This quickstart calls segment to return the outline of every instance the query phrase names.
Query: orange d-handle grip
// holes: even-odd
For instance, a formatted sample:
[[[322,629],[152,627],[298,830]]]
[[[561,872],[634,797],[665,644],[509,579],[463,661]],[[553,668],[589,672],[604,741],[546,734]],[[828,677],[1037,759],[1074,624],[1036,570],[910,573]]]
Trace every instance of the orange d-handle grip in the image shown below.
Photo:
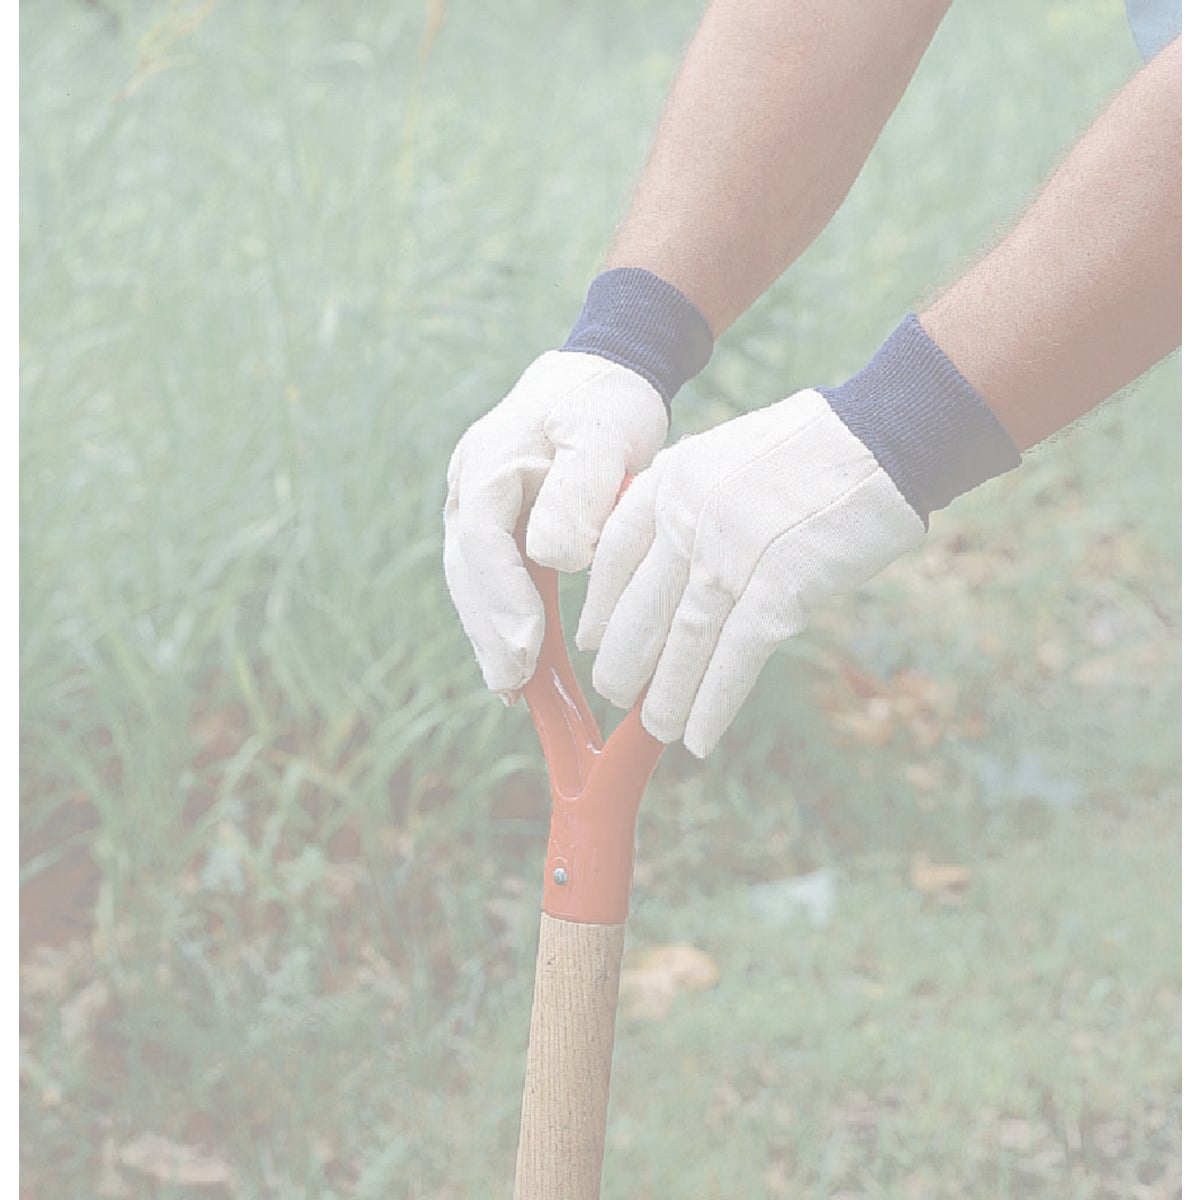
[[[619,925],[627,918],[632,884],[636,819],[643,793],[665,747],[642,727],[640,701],[605,742],[583,694],[568,656],[559,608],[557,573],[525,559],[545,610],[545,635],[535,671],[524,692],[547,762],[552,796],[552,811],[544,879],[543,912],[558,919],[589,924]]]

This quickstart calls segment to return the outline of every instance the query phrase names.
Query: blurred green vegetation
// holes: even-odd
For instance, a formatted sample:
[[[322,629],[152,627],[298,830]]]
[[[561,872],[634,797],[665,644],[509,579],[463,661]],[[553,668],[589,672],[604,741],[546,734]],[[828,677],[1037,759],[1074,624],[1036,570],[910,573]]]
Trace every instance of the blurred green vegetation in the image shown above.
[[[570,323],[628,194],[700,4],[518,0],[504,6],[45,0],[21,5],[21,487],[22,1193],[31,1197],[497,1197],[510,1194],[547,809],[540,757],[527,719],[484,693],[443,587],[439,557],[444,464],[456,439]],[[672,748],[643,811],[630,949],[683,940],[713,957],[721,980],[653,1019],[626,1012],[618,1032],[606,1196],[1171,1197],[1179,1192],[1180,379],[1175,359],[1006,476],[940,513],[923,548],[816,617],[808,635],[779,654],[719,751],[702,766]],[[996,236],[1137,61],[1120,5],[956,5],[845,206],[806,256],[738,324],[675,406],[678,435],[855,369],[896,322]],[[759,912],[755,887],[820,870],[837,883],[829,924]],[[953,867],[940,888],[923,863]]]

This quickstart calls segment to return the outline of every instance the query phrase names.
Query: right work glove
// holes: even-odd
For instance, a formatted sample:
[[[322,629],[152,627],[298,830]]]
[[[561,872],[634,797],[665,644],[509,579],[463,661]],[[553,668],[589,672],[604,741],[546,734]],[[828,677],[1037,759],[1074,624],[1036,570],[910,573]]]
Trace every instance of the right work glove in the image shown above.
[[[467,430],[455,448],[448,469],[448,494],[444,512],[444,567],[449,590],[488,687],[511,704],[532,675],[544,633],[542,602],[525,568],[514,537],[519,521],[528,512],[526,548],[532,560],[560,571],[577,571],[589,566],[604,523],[611,512],[625,477],[646,467],[667,438],[670,401],[680,386],[706,364],[714,342],[702,314],[675,288],[644,269],[620,268],[601,274],[592,284],[580,318],[563,348],[542,354],[524,373],[508,395]]]
[[[783,641],[801,632],[812,607],[861,583],[922,539],[930,511],[1020,461],[1015,445],[989,408],[910,315],[862,372],[838,388],[805,391],[677,443],[635,479],[603,529],[576,638],[580,649],[597,651],[592,678],[598,692],[621,707],[630,708],[644,688],[642,723],[662,743],[680,739],[698,757],[707,756],[742,705],[770,654]]]

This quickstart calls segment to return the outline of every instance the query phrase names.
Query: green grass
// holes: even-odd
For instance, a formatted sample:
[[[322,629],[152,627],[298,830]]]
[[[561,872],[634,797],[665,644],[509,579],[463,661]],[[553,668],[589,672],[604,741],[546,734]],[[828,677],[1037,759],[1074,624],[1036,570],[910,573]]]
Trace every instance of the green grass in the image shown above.
[[[22,1191],[30,1197],[500,1197],[510,1192],[547,805],[529,720],[484,693],[440,577],[442,473],[455,439],[571,321],[634,179],[699,5],[519,3],[474,7],[372,2],[348,5],[49,0],[21,5]],[[613,1091],[606,1196],[1173,1196],[1180,1157],[1180,379],[1175,359],[1026,463],[938,516],[925,546],[814,619],[811,631],[777,657],[720,749],[704,766],[669,751],[643,813],[630,949],[687,940],[718,962],[718,986],[678,998],[667,1019],[621,1018]],[[680,434],[855,369],[896,322],[995,237],[1137,61],[1121,7],[1022,3],[955,7],[847,203],[809,253],[736,325],[674,408]],[[838,881],[831,923],[764,923],[753,886],[822,868]],[[967,868],[971,886],[953,906],[914,890],[908,864],[916,853]],[[191,1171],[172,1184],[165,1144],[191,1148]]]

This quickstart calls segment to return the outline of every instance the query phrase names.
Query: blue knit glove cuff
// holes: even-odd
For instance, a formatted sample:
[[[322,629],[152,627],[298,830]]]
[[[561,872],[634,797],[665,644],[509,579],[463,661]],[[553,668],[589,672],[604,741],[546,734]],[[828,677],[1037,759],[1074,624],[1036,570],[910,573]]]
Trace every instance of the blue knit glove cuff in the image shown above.
[[[675,288],[646,269],[621,267],[601,273],[591,284],[581,315],[562,349],[598,355],[635,371],[655,387],[668,407],[677,390],[704,367],[712,353],[714,339],[705,319],[698,309]]]
[[[1017,447],[989,407],[921,327],[916,316],[910,313],[861,372],[836,388],[819,389],[840,419],[871,451],[913,509],[927,525],[930,512],[948,505],[955,497],[1019,465],[1021,458]]]

